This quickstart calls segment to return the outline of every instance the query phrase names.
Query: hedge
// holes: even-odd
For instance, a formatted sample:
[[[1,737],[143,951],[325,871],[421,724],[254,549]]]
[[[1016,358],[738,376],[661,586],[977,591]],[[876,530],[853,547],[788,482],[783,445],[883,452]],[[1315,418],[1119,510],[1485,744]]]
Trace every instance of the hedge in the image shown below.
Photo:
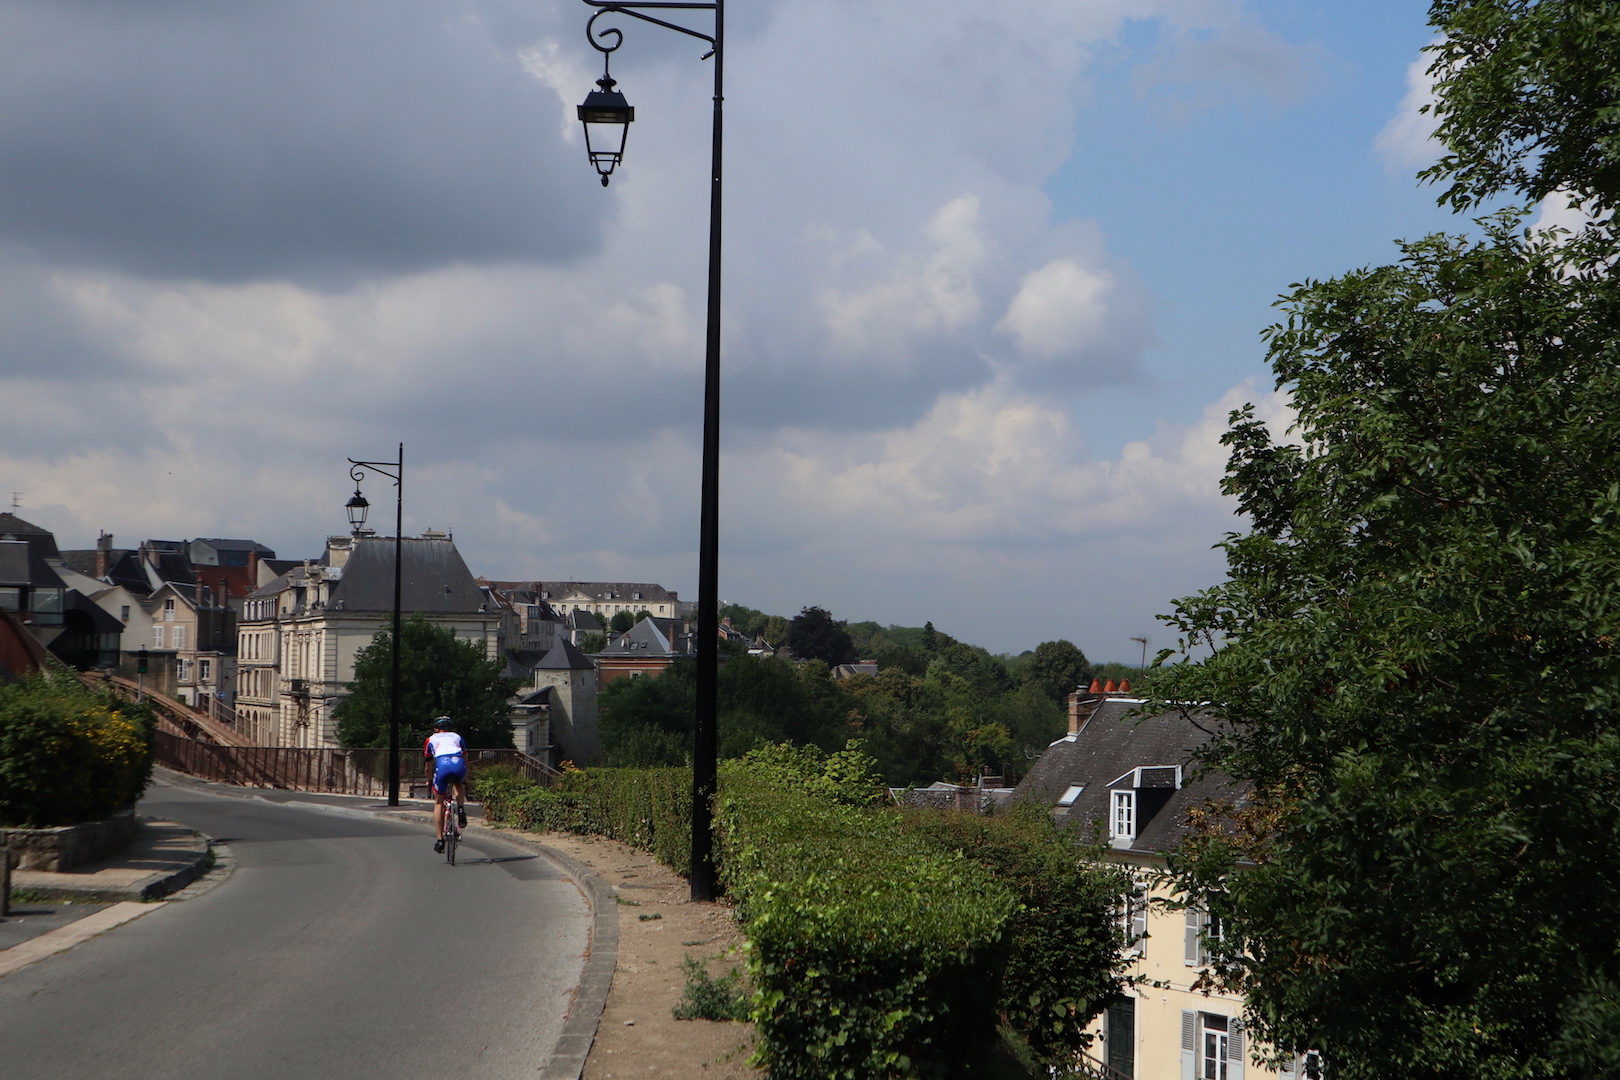
[[[987,1075],[985,1055],[1000,1052],[997,1025],[1023,1043],[1039,1069],[1068,1066],[1085,1041],[1084,1027],[1120,987],[1121,962],[1113,909],[1124,886],[1119,871],[1085,865],[1078,850],[1040,813],[991,818],[955,813],[906,813],[872,806],[853,749],[833,756],[779,748],[722,766],[715,818],[720,882],[734,901],[746,936],[761,1060],[774,1080],[894,1080]],[[606,769],[569,773],[550,790],[492,770],[474,783],[489,820],[528,828],[605,835],[650,852],[684,874],[689,864],[690,770]]]
[[[152,765],[153,724],[150,709],[118,701],[109,694],[90,691],[72,675],[41,673],[0,685],[0,825],[11,827],[45,827],[100,819],[138,800],[149,779]]]

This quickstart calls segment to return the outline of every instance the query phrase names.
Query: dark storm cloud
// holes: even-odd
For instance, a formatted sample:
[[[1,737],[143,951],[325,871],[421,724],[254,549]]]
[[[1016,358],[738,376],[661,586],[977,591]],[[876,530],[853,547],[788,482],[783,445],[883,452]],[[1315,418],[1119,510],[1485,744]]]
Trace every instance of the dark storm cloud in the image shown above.
[[[611,205],[581,179],[583,152],[561,140],[559,102],[546,86],[523,70],[518,53],[544,34],[545,5],[517,7],[438,0],[277,0],[265,3],[103,2],[0,3],[0,236],[46,262],[111,269],[141,276],[228,281],[283,279],[341,286],[361,276],[418,271],[452,263],[570,259],[595,245],[601,215]]]

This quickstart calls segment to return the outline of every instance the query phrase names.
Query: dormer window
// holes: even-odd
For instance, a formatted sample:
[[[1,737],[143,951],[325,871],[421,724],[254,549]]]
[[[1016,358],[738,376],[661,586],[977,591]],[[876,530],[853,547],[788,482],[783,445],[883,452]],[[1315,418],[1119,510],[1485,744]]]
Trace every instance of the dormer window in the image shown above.
[[[1136,833],[1135,790],[1114,790],[1112,794],[1110,824],[1110,837],[1115,840],[1134,840]]]

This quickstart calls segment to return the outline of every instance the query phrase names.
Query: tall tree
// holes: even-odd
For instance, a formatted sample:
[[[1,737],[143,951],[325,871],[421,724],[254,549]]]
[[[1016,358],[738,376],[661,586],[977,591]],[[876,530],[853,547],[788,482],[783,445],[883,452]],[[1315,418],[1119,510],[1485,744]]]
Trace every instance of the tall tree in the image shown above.
[[[1287,1049],[1320,1048],[1334,1080],[1403,1076],[1488,1080],[1615,1077],[1620,1055],[1620,647],[1620,282],[1603,265],[1608,253],[1596,237],[1560,247],[1518,231],[1513,218],[1493,219],[1478,242],[1440,236],[1402,245],[1402,262],[1296,288],[1268,339],[1278,383],[1293,393],[1298,444],[1277,444],[1249,410],[1234,414],[1226,484],[1252,528],[1227,539],[1228,582],[1176,605],[1184,645],[1213,645],[1209,659],[1166,671],[1162,702],[1200,701],[1221,725],[1206,761],[1252,787],[1252,799],[1233,827],[1211,830],[1175,868],[1184,886],[1207,902],[1225,932],[1215,946],[1224,980],[1247,995],[1252,1032]]]
[[[456,638],[453,631],[414,616],[401,623],[401,745],[408,746],[421,742],[431,733],[434,717],[449,714],[469,748],[510,748],[513,744],[507,704],[517,688],[517,681],[504,677],[501,663],[486,657],[480,643]],[[357,655],[351,693],[334,708],[338,740],[346,747],[384,747],[388,745],[392,678],[392,634],[382,630]]]
[[[793,618],[788,628],[787,647],[797,658],[822,660],[830,666],[849,663],[856,659],[853,643],[844,623],[837,620],[827,611],[818,607],[810,606],[802,609],[799,615]]]
[[[1023,670],[1022,681],[1053,701],[1060,703],[1066,702],[1070,694],[1091,678],[1091,666],[1081,649],[1065,639],[1039,643]]]
[[[1620,4],[1612,0],[1435,0],[1429,16],[1440,37],[1432,47],[1437,133],[1449,153],[1422,176],[1447,185],[1441,201],[1467,209],[1505,192],[1537,200],[1562,189],[1599,210],[1613,210],[1620,195],[1620,64],[1615,56],[1620,35]]]

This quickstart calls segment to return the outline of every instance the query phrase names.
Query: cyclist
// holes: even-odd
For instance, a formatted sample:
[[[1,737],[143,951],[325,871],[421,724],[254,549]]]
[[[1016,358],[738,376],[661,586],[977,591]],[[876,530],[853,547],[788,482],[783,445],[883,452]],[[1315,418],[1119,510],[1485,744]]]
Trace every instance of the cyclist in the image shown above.
[[[467,767],[462,737],[453,731],[453,722],[449,716],[439,716],[434,723],[435,732],[426,739],[424,753],[435,799],[434,816],[435,853],[444,851],[443,836],[447,794],[454,793],[458,825],[465,827],[467,823],[464,807],[465,799],[465,782]]]

